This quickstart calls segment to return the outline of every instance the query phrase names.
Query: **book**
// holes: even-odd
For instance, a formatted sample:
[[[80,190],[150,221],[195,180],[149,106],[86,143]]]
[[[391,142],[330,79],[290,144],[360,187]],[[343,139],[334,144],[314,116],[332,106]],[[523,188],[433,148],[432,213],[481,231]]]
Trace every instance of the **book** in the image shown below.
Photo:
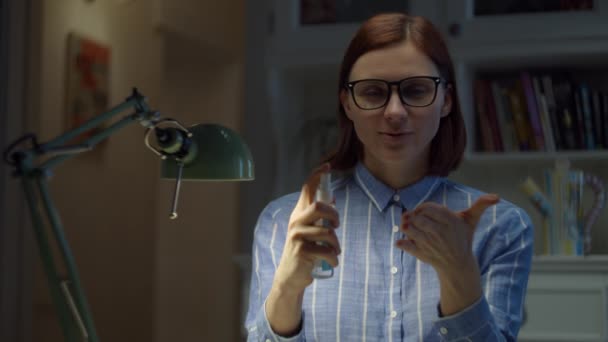
[[[517,137],[515,133],[515,130],[511,113],[508,102],[507,93],[497,80],[492,80],[491,83],[492,94],[494,101],[496,115],[502,139],[503,147],[504,151],[509,152],[518,151]]]
[[[566,148],[564,144],[562,135],[560,127],[558,114],[556,110],[556,103],[553,91],[552,76],[547,74],[541,77],[542,81],[542,87],[545,97],[547,109],[546,109],[549,117],[554,140],[555,144],[557,150],[561,150]]]
[[[538,111],[537,103],[535,97],[531,77],[529,72],[525,71],[520,73],[520,77],[524,96],[530,125],[532,129],[533,149],[536,150],[541,151],[545,150],[545,141],[541,124],[541,120]]]
[[[488,116],[487,107],[487,94],[485,84],[481,79],[476,79],[474,86],[474,92],[478,127],[478,131],[480,136],[480,140],[477,145],[479,150],[487,152],[495,151],[494,140]]]
[[[603,124],[604,140],[604,144],[605,148],[608,148],[608,93],[603,93],[602,96],[602,112]]]
[[[576,149],[577,147],[573,115],[574,111],[573,94],[570,82],[567,78],[559,75],[553,75],[553,91],[556,103],[556,113],[558,118],[559,126],[563,139],[564,149]]]
[[[531,131],[525,108],[525,100],[524,100],[520,90],[516,85],[515,87],[508,90],[508,96],[515,129],[520,151],[528,151],[533,149]]]
[[[601,97],[600,92],[596,90],[592,90],[591,103],[592,101],[592,109],[593,123],[595,143],[595,148],[600,149],[606,148],[604,135],[602,118]]]
[[[575,90],[574,98],[575,110],[573,125],[575,133],[576,141],[576,149],[585,149],[586,144],[585,139],[585,123],[583,106],[580,91]]]
[[[539,116],[541,123],[542,132],[545,139],[545,146],[546,150],[552,152],[556,151],[556,147],[551,127],[550,118],[548,111],[546,99],[545,95],[544,95],[539,77],[533,75],[532,79],[532,83],[535,95],[538,111]]]
[[[493,140],[494,150],[500,152],[504,151],[502,136],[498,120],[496,111],[496,107],[492,93],[490,82],[486,80],[481,80],[484,88],[484,95],[486,99],[486,112],[488,116],[488,123],[489,123]]]
[[[593,125],[593,119],[591,103],[591,91],[586,83],[581,83],[579,86],[581,97],[584,119],[585,148],[591,150],[595,149],[595,139]]]

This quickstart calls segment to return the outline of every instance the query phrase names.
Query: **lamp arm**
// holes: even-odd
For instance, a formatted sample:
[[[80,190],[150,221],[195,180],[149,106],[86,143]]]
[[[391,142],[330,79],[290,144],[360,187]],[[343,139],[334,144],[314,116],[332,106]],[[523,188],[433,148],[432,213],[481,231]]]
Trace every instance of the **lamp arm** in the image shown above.
[[[24,159],[32,160],[41,156],[48,155],[56,155],[36,168],[46,172],[53,168],[70,157],[83,152],[91,150],[100,142],[115,133],[120,129],[133,122],[138,122],[147,127],[154,127],[154,123],[159,120],[159,113],[150,110],[146,102],[147,99],[134,88],[132,94],[122,103],[43,144],[37,144],[36,137],[32,134],[28,134],[16,141],[22,143],[24,139],[29,138],[32,142],[32,147],[28,149],[22,149],[13,153],[12,165],[17,166]],[[98,127],[115,116],[127,110],[134,108],[135,112],[125,117],[108,127],[103,129],[76,145],[66,145],[76,137],[94,128]],[[5,153],[5,159],[8,159],[8,153],[17,147],[11,144]],[[22,169],[17,171],[21,173],[26,173],[32,170]]]
[[[40,211],[39,207],[37,191],[41,191],[41,182],[45,182],[45,180],[37,180],[23,177],[21,181],[26,201],[30,212],[31,222],[35,235],[41,260],[45,273],[52,301],[55,307],[62,330],[66,341],[77,341],[77,336],[82,336],[85,341],[97,341],[97,336],[92,322],[83,328],[77,324],[78,319],[75,317],[82,317],[81,311],[88,311],[88,307],[83,310],[74,312],[70,307],[67,298],[61,288],[61,284],[64,282],[66,277],[62,277],[57,269],[52,252],[52,245],[47,235],[43,220],[43,215]],[[73,260],[70,249],[67,245],[62,247],[61,258],[65,258],[66,253],[71,260]],[[67,278],[76,276],[74,267],[66,266]],[[54,236],[54,241],[65,241],[60,230],[60,236]],[[79,283],[75,287],[77,293],[82,293]],[[81,299],[80,303],[86,305],[86,301]],[[56,234],[57,230],[53,229],[53,234]]]
[[[73,150],[66,153],[62,153],[64,147],[63,146],[52,149],[47,148],[47,152],[59,152],[57,156],[55,156],[43,163],[40,167],[40,169],[49,170],[71,157],[82,152],[91,150],[99,143],[110,136],[114,134],[118,131],[134,122],[151,119],[147,117],[152,114],[148,112],[144,113],[136,112],[123,118],[84,140],[80,144],[72,146]]]
[[[50,141],[42,146],[40,152],[46,152],[47,149],[52,149],[63,145],[85,132],[100,125],[117,115],[125,111],[134,107],[137,112],[148,112],[149,110],[145,102],[146,99],[134,89],[133,94],[122,103],[101,114],[66,132]]]
[[[100,142],[124,127],[134,122],[139,122],[150,131],[154,129],[158,122],[167,120],[159,120],[159,113],[151,111],[146,104],[146,98],[134,89],[133,94],[121,104],[69,131],[43,144],[38,144],[35,135],[27,134],[10,145],[4,153],[5,160],[15,168],[14,176],[20,178],[32,220],[33,227],[51,295],[66,341],[80,341],[95,342],[99,341],[88,305],[79,278],[75,261],[67,241],[58,212],[53,204],[47,182],[51,169],[67,159],[85,151],[91,150]],[[133,107],[135,112],[119,120],[76,145],[65,145],[84,132],[100,125],[120,113]],[[35,159],[45,155],[55,155],[40,165],[35,165]],[[57,256],[65,272],[61,273],[55,262],[54,249],[60,250]],[[25,149],[17,149],[17,147],[29,140],[33,146]],[[50,226],[51,239],[47,236],[46,221]],[[176,124],[181,130],[183,126]],[[185,129],[185,134],[191,134]],[[150,147],[146,139],[146,146]]]

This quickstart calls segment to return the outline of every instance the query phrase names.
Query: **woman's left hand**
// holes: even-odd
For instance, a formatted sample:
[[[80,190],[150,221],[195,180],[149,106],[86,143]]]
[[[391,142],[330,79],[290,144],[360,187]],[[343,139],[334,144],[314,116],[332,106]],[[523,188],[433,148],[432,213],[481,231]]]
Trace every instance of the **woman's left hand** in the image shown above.
[[[480,218],[484,211],[490,206],[496,204],[499,200],[498,196],[486,194],[481,196],[470,208],[460,212],[454,212],[439,204],[430,202],[423,203],[412,212],[405,212],[402,216],[401,228],[408,238],[396,241],[397,247],[411,254],[420,260],[433,266],[437,272],[447,271],[470,266],[474,259],[472,248],[473,235]]]

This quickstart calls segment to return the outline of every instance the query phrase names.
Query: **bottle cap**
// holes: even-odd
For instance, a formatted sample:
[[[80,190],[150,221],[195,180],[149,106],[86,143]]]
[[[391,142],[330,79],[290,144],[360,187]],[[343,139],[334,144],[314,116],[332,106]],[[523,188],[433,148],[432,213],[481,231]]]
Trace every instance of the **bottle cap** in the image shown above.
[[[321,175],[319,185],[317,189],[316,196],[316,200],[325,203],[331,203],[333,200],[333,196],[331,188],[331,173],[326,173]]]

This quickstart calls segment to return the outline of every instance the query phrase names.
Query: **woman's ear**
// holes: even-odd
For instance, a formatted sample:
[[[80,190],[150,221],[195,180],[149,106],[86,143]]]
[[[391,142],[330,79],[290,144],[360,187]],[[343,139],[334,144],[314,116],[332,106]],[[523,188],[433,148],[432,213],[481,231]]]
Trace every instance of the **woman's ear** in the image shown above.
[[[341,104],[344,110],[347,117],[352,120],[351,117],[351,105],[349,99],[349,94],[347,90],[343,89],[342,89],[339,96]]]
[[[452,85],[448,84],[445,89],[444,98],[444,102],[441,109],[441,117],[445,117],[446,116],[451,112],[452,108],[453,100],[453,96]]]

